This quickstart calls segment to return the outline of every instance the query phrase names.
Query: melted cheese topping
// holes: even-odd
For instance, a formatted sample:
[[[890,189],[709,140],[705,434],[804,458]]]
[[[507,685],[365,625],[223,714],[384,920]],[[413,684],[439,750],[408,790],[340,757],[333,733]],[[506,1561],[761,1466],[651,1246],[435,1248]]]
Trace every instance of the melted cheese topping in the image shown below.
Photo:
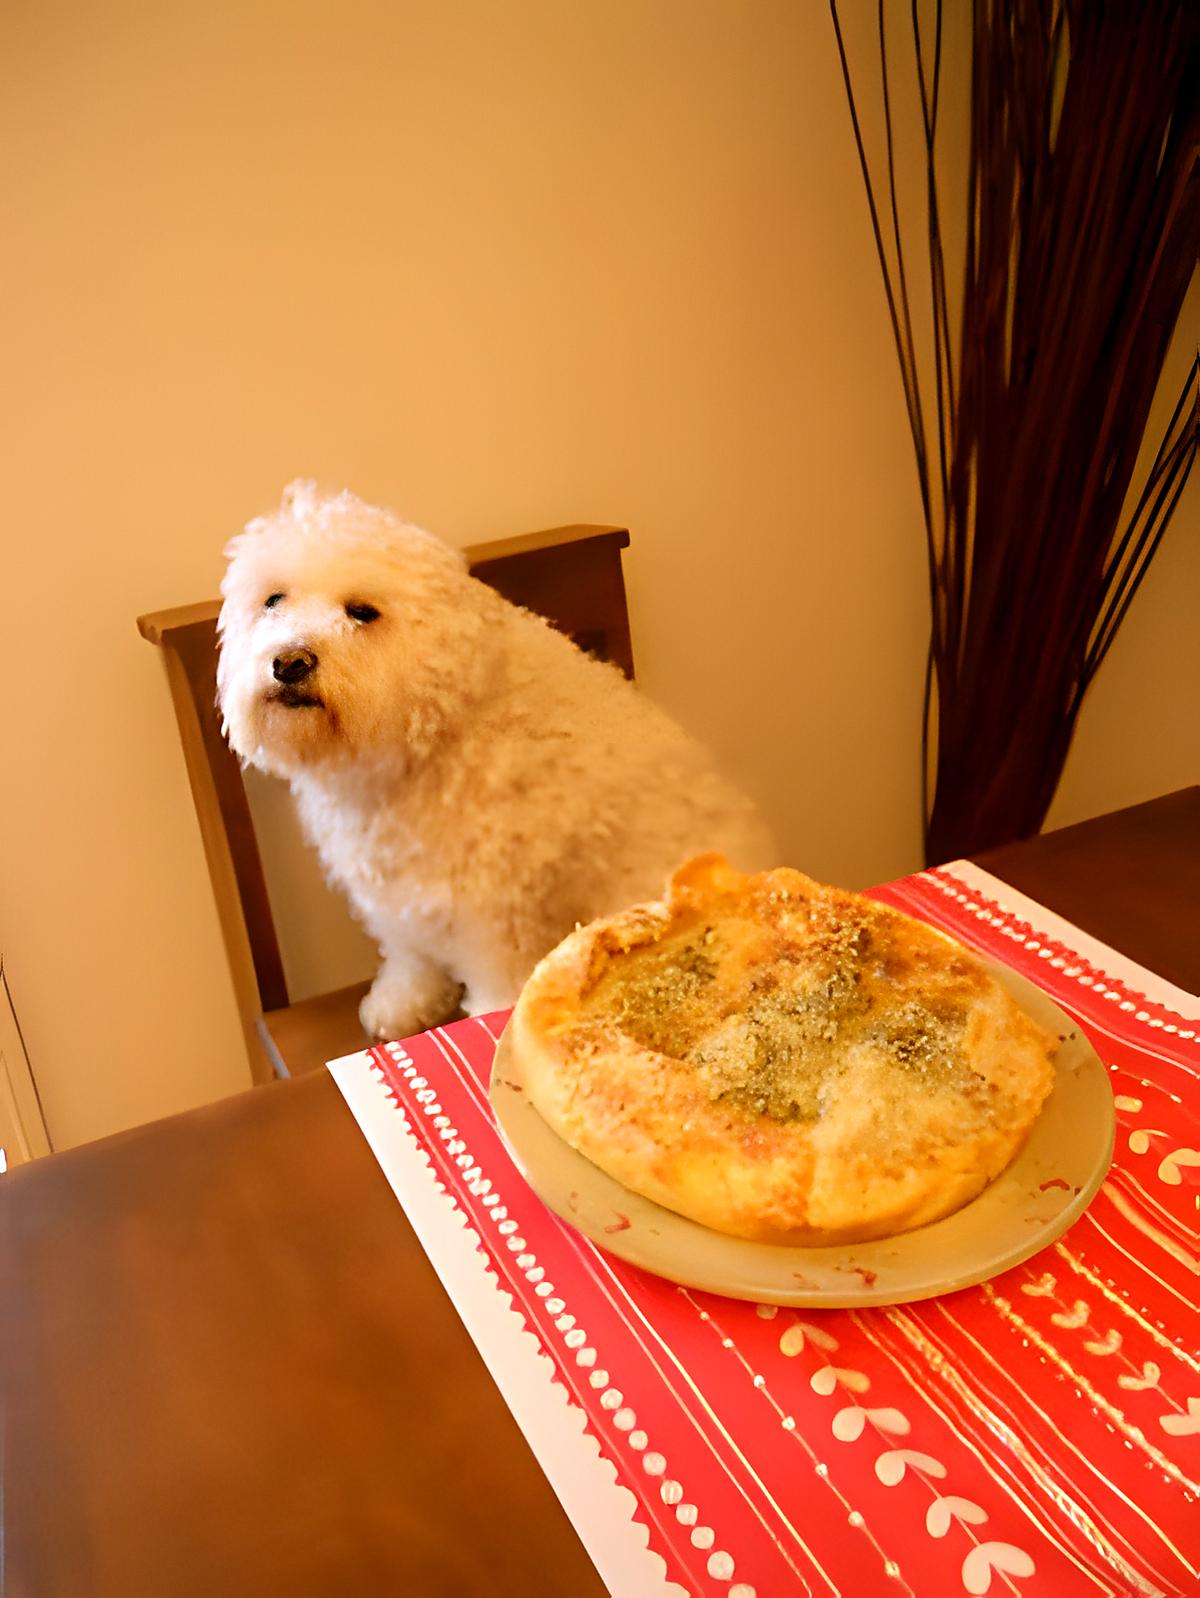
[[[692,1072],[698,1093],[741,1114],[783,1123],[817,1120],[827,1108],[856,1053],[869,1049],[896,1094],[969,1088],[971,1074],[963,1047],[969,1008],[981,989],[980,973],[949,951],[940,961],[902,960],[886,923],[889,913],[866,899],[815,886],[809,894],[777,890],[749,914],[700,922],[657,943],[639,946],[613,958],[580,1007],[580,1028],[618,1031],[652,1052],[670,1056]]]

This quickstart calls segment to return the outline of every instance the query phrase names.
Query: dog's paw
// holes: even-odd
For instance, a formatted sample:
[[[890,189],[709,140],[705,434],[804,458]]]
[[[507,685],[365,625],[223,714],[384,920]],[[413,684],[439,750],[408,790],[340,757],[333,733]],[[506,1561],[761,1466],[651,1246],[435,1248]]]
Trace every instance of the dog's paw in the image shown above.
[[[414,978],[398,979],[384,968],[359,1005],[359,1019],[367,1036],[376,1041],[394,1040],[415,1035],[447,1021],[457,1013],[463,987],[443,972],[434,972]]]

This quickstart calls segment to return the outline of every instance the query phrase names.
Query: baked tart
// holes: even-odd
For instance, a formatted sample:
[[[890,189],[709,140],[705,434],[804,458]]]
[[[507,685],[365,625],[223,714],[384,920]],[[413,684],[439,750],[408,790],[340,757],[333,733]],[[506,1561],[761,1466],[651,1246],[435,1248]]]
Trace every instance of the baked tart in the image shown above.
[[[702,856],[675,873],[663,899],[581,927],[540,962],[524,989],[509,1024],[508,1068],[538,1113],[565,1141],[625,1186],[720,1233],[789,1245],[841,1244],[885,1237],[942,1218],[974,1198],[1016,1155],[1054,1084],[1054,1038],[1026,1016],[978,957],[936,930],[868,897],[823,885],[788,867],[744,876],[718,856]]]

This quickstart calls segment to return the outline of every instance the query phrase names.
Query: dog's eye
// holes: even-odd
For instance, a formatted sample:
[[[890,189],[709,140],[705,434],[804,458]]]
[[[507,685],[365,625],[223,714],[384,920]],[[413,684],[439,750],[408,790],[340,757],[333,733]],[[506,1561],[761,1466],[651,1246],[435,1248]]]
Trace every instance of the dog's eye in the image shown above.
[[[381,612],[374,606],[367,603],[350,602],[345,605],[345,612],[352,619],[361,623],[369,623],[379,618]]]
[[[281,592],[276,592],[267,596],[263,603],[263,608],[268,609],[274,608],[286,596]]]

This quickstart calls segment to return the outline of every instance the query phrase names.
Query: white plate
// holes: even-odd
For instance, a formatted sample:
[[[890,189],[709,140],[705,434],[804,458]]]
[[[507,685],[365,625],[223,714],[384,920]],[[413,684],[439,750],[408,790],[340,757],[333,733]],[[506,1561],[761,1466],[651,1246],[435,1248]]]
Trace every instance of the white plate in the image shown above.
[[[885,1239],[862,1244],[801,1248],[740,1240],[708,1229],[629,1190],[568,1145],[545,1123],[514,1081],[506,1035],[500,1038],[489,1092],[500,1129],[517,1166],[548,1207],[608,1252],[672,1281],[734,1298],[796,1306],[855,1307],[913,1301],[959,1290],[1012,1268],[1050,1244],[1078,1218],[1100,1187],[1112,1159],[1116,1119],[1108,1073],[1083,1033],[1045,993],[1009,968],[986,961],[989,970],[1034,1020],[1063,1038],[1056,1061],[1056,1083],[1025,1144],[1011,1164],[974,1201],[940,1221]]]

